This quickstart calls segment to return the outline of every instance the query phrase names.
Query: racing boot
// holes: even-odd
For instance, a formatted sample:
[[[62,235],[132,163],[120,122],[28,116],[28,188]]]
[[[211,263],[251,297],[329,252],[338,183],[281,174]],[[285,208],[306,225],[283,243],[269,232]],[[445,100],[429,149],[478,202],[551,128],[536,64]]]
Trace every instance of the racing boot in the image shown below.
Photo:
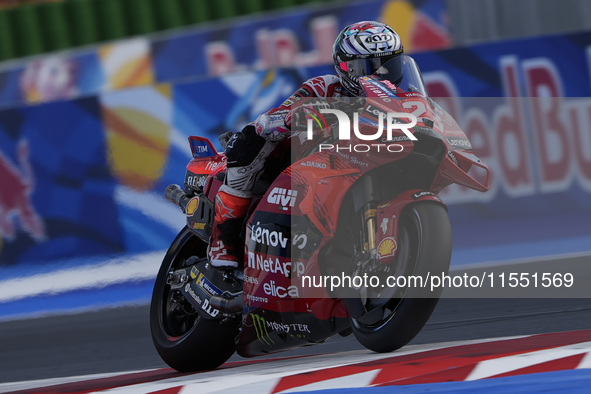
[[[223,184],[215,199],[215,215],[208,252],[209,260],[211,265],[217,268],[236,268],[242,265],[244,254],[244,249],[241,236],[243,222],[250,203],[251,197],[248,193],[237,191]]]

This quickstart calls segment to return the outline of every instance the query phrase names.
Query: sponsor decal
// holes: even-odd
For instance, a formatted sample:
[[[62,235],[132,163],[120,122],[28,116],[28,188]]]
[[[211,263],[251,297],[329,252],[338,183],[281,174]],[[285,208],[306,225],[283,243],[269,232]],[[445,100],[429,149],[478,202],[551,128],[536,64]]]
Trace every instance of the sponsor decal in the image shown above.
[[[397,86],[392,83],[391,81],[387,80],[381,80],[380,82],[384,85],[391,89],[395,92],[396,91],[398,90]]]
[[[394,256],[395,252],[397,248],[397,244],[393,237],[388,237],[381,240],[381,241],[378,246],[378,257],[381,258],[389,257]]]
[[[187,176],[186,180],[186,184],[193,187],[202,188],[205,186],[206,179],[206,175],[193,175],[191,176]]]
[[[271,115],[268,115],[268,119],[267,117],[268,122],[272,123],[279,122],[283,122],[285,117],[285,112],[283,111],[279,111]]]
[[[383,112],[385,111],[381,110],[377,107],[371,104],[367,104],[365,108],[363,110],[364,113],[367,113],[376,117],[377,118],[379,118],[381,114],[385,113]]]
[[[273,342],[269,335],[269,331],[275,331],[281,333],[285,333],[297,338],[305,338],[306,335],[311,333],[308,325],[299,323],[290,323],[278,322],[266,319],[260,315],[251,313],[258,339],[265,344],[265,340]]]
[[[297,247],[297,248],[301,250],[305,248],[307,243],[308,239],[306,234],[295,234],[293,238],[292,245]]]
[[[294,95],[302,97],[308,97],[312,95],[312,92],[308,89],[306,87],[302,87],[296,91]]]
[[[350,161],[354,164],[361,166],[368,167],[369,165],[369,163],[359,160],[357,157],[353,156],[351,156]]]
[[[194,292],[189,283],[188,282],[185,286],[185,292],[191,296],[199,305],[202,305],[203,301],[203,299],[198,295]]]
[[[200,273],[196,267],[194,265],[191,269],[190,276],[192,279],[196,279],[197,277]]]
[[[218,295],[222,293],[222,291],[218,288],[201,273],[200,273],[196,281],[196,282],[209,296]]]
[[[195,196],[197,197],[193,197],[187,204],[186,209],[186,215],[188,216],[192,216],[195,212],[199,204],[199,197]]]
[[[322,169],[326,169],[327,168],[327,164],[326,163],[322,163],[309,161],[303,161],[299,164],[302,166],[316,168]]]
[[[247,275],[243,275],[243,279],[245,283],[258,284],[258,278]]]
[[[290,324],[286,323],[280,323],[272,321],[267,321],[266,323],[268,328],[270,328],[275,331],[283,333],[294,334],[298,335],[296,334],[311,333],[307,324],[291,323]]]
[[[413,194],[410,196],[414,199],[418,199],[429,195],[432,196],[436,196],[436,194],[426,191],[422,191]]]
[[[284,298],[288,296],[292,298],[299,298],[299,290],[297,286],[291,285],[287,287],[281,286],[276,284],[274,280],[272,280],[268,283],[263,283],[263,289],[266,294],[271,296],[280,298]]]
[[[460,167],[460,166],[459,162],[457,158],[453,153],[452,151],[448,151],[448,153],[447,153],[449,157],[456,166]]]
[[[383,218],[383,219],[380,226],[383,233],[385,235],[387,231],[389,220],[388,218]]]
[[[383,137],[379,140],[381,143],[396,142],[406,141],[410,141],[410,140],[407,136],[403,135],[399,136],[395,136],[391,139],[393,140],[388,140],[384,137]]]
[[[248,252],[247,266],[250,268],[274,274],[278,273],[288,278],[292,278],[292,272],[299,278],[305,271],[305,266],[303,262],[297,262],[285,261],[277,257],[270,256],[265,259],[266,255],[252,252]]]
[[[365,42],[367,43],[371,43],[386,42],[392,40],[393,40],[393,36],[391,34],[387,33],[383,33],[379,34],[374,34],[365,38]]]
[[[199,295],[194,292],[189,283],[187,283],[184,289],[186,293],[190,295],[205,312],[212,317],[216,317],[220,312],[219,310],[215,309],[210,305],[208,300],[204,298],[202,299]]]
[[[249,294],[247,294],[246,297],[248,301],[262,303],[268,303],[268,298],[264,297],[257,296]]]
[[[251,313],[250,315],[252,319],[256,334],[258,340],[262,343],[271,347],[274,345],[274,342],[270,336],[268,331],[265,318],[256,314]]]
[[[293,207],[295,204],[297,196],[297,191],[276,187],[275,187],[267,197],[267,202],[273,204],[278,205],[286,211],[289,207]]]
[[[467,138],[452,138],[448,137],[447,140],[448,142],[452,147],[461,149],[466,150],[472,150],[472,146],[470,142]]]
[[[393,100],[388,97],[396,97],[394,93],[388,90],[384,89],[381,83],[382,81],[379,83],[366,77],[362,77],[358,79],[366,82],[369,86],[365,85],[370,91],[378,97],[382,98],[384,102],[390,102]]]
[[[254,252],[248,252],[248,267],[262,271],[272,273],[280,273],[289,279],[290,275],[291,263],[289,262],[281,262],[279,258],[275,258],[275,260],[271,257],[265,259],[263,255],[252,253]]]
[[[192,224],[192,228],[196,230],[204,230],[206,225],[206,223],[204,222],[193,222]]]
[[[349,160],[354,164],[365,167],[369,167],[369,163],[363,161],[358,159],[356,156],[352,156],[348,154],[341,152],[338,149],[336,153],[338,154],[345,159]]]
[[[402,92],[397,94],[398,97],[419,97],[421,98],[425,96],[421,93],[417,92]]]
[[[283,235],[283,232],[274,230],[275,231],[270,231],[269,229],[261,227],[258,221],[257,224],[252,226],[250,230],[251,240],[252,240],[259,244],[271,246],[275,247],[279,246],[283,249],[287,248],[287,244],[289,239]]]
[[[210,171],[212,172],[224,164],[222,161],[212,161],[208,162],[205,168],[206,171]]]
[[[190,143],[192,151],[193,156],[194,158],[203,157],[210,157],[214,154],[210,150],[207,142],[202,140],[192,139],[190,139]]]

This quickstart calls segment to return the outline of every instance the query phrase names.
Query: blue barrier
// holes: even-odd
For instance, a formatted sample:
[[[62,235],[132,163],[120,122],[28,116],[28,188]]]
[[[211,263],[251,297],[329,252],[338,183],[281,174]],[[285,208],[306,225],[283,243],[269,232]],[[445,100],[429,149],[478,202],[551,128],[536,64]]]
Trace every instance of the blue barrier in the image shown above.
[[[25,263],[42,266],[53,260],[92,256],[106,259],[118,254],[134,254],[165,249],[182,224],[183,216],[160,196],[168,183],[179,183],[190,155],[186,135],[199,134],[215,140],[220,132],[239,129],[269,107],[280,104],[303,80],[315,75],[333,72],[331,65],[262,71],[247,71],[214,78],[175,83],[155,84],[33,106],[23,106],[0,110],[0,233],[0,266],[13,266]],[[497,43],[416,55],[430,92],[455,115],[471,138],[476,154],[489,164],[493,174],[491,191],[482,195],[453,187],[442,195],[450,206],[458,260],[454,264],[466,264],[487,259],[497,260],[588,251],[591,237],[591,198],[591,182],[590,91],[591,34],[583,33]],[[507,246],[502,253],[491,253],[500,245]],[[520,96],[541,96],[536,99],[524,99]]]

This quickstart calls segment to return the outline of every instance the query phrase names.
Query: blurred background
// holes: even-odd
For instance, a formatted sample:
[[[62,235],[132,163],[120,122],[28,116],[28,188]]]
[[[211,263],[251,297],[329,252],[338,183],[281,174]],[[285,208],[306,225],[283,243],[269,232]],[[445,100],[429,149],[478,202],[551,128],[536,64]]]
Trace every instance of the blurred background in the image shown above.
[[[429,93],[450,111],[470,136],[476,153],[492,170],[491,190],[484,194],[451,187],[444,192],[454,231],[453,267],[588,255],[591,250],[591,101],[591,2],[583,0],[370,0],[366,1],[274,0],[0,0],[0,320],[132,303],[147,304],[162,255],[184,224],[184,215],[162,197],[169,183],[181,183],[190,154],[187,135],[208,136],[217,146],[217,135],[228,130],[237,130],[289,96],[307,78],[333,72],[331,49],[337,33],[348,24],[362,20],[380,20],[392,26],[401,36],[406,51],[419,62]]]

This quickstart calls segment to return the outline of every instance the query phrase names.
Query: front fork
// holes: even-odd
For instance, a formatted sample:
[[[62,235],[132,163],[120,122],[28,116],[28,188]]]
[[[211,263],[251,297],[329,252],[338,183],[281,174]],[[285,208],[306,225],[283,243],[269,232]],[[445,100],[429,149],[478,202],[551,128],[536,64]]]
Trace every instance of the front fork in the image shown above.
[[[363,238],[364,242],[364,247],[365,251],[369,256],[373,258],[377,257],[377,243],[376,239],[377,225],[377,203],[371,202],[364,206],[362,215],[363,221],[362,227],[364,230]]]
[[[367,271],[367,264],[372,264],[372,260],[377,260],[377,202],[371,201],[364,205],[358,215],[361,221],[360,231],[358,233],[359,240],[354,247],[354,254],[352,271],[351,273],[353,277],[357,276],[362,277]],[[349,291],[354,291],[343,298],[343,301],[351,317],[358,318],[368,313],[364,305],[367,297],[365,288],[353,286]]]

